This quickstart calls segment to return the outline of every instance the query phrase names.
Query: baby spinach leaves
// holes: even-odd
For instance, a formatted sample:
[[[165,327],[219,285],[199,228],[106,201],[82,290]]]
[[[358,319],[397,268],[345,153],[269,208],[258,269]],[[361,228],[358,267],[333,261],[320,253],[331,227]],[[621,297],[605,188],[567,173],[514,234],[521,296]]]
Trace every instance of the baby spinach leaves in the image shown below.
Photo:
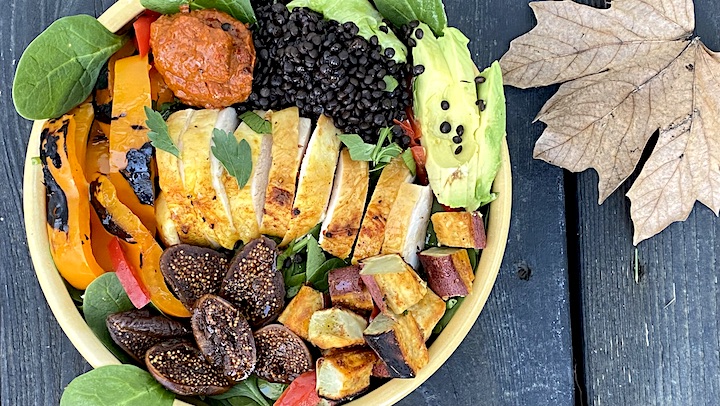
[[[114,272],[108,272],[98,277],[88,286],[84,296],[83,311],[87,324],[100,341],[122,362],[130,362],[130,358],[117,346],[111,338],[106,325],[106,318],[112,314],[133,309],[135,309],[119,280]]]
[[[60,406],[81,406],[85,405],[100,406],[129,406],[133,405],[154,406],[169,406],[173,404],[175,396],[164,388],[147,372],[133,365],[108,365],[90,371],[74,379],[66,388],[60,400]]]
[[[144,108],[147,119],[146,124],[150,130],[148,133],[148,137],[155,148],[165,151],[173,155],[179,159],[181,159],[179,148],[174,143],[169,134],[168,127],[161,113],[157,112],[146,106]]]
[[[214,128],[212,141],[213,139],[212,153],[220,162],[230,175],[236,178],[239,188],[242,189],[247,183],[252,172],[252,152],[249,143],[243,138],[239,143],[233,134],[220,129]]]
[[[375,4],[377,8],[383,16],[392,22],[395,26],[399,27],[412,21],[418,20],[427,24],[432,29],[436,36],[441,36],[444,29],[447,25],[447,18],[442,0],[374,0]]]
[[[88,15],[75,15],[58,19],[29,44],[19,61],[13,84],[12,96],[16,110],[22,116],[28,119],[43,119],[59,117],[85,100],[93,90],[101,69],[110,56],[122,46],[127,38],[115,35],[109,31],[94,18]]]
[[[232,387],[229,391],[217,396],[212,396],[213,399],[222,400],[229,400],[238,397],[243,397],[251,399],[260,406],[271,406],[258,388],[258,379],[255,375],[251,375],[249,378],[241,382]]]
[[[215,9],[229,14],[238,20],[245,23],[256,23],[256,18],[254,12],[249,0],[141,0],[141,4],[146,8],[164,14],[170,14],[179,13],[181,5],[188,5],[191,10]]]

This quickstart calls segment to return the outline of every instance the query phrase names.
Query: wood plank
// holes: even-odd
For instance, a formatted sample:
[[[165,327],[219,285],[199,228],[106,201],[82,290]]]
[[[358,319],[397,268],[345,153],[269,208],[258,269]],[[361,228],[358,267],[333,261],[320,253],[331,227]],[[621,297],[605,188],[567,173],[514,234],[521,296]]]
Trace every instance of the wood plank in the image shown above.
[[[634,280],[634,264],[635,250],[632,244],[632,225],[629,218],[630,201],[624,196],[631,182],[626,183],[601,206],[597,206],[597,176],[594,172],[577,175],[579,261],[577,265],[581,280],[582,325],[585,338],[585,383],[588,405],[717,405],[720,392],[720,342],[718,338],[718,319],[720,292],[718,285],[718,259],[720,255],[720,221],[705,207],[697,203],[687,222],[674,224],[657,236],[640,244],[637,252],[642,275],[637,285]],[[720,4],[711,0],[696,0],[697,32],[711,49],[720,49]]]
[[[563,177],[561,170],[531,159],[532,143],[540,134],[540,126],[530,124],[535,113],[551,94],[551,90],[525,91],[508,89],[509,111],[509,141],[513,160],[514,186],[514,218],[506,257],[494,291],[476,326],[449,362],[430,380],[400,404],[463,405],[481,402],[490,405],[512,405],[541,404],[568,405],[573,403],[572,353],[570,347],[564,213]],[[0,300],[4,304],[0,310],[0,363],[1,369],[0,394],[3,404],[46,405],[57,404],[64,386],[73,378],[89,369],[54,321],[35,279],[27,252],[21,217],[20,188],[24,150],[30,123],[16,116],[10,102],[10,85],[14,65],[2,71],[0,95],[5,97],[0,113],[3,128],[16,128],[17,137],[0,137],[0,145],[5,156],[0,165],[0,183],[11,186],[2,190],[0,230],[8,237],[0,242],[9,262],[0,274]],[[451,22],[473,39],[472,50],[478,64],[486,65],[505,51],[511,39],[532,27],[532,16],[526,0],[511,0],[501,8],[481,2],[470,5],[459,0],[448,0],[446,4]],[[10,51],[0,50],[3,61],[16,61],[29,41],[58,16],[91,11],[83,1],[54,2],[48,1],[11,0],[8,13],[0,20],[0,36],[9,39]],[[526,262],[534,270],[528,282],[518,278],[516,265]],[[113,2],[96,0],[96,12],[101,11]],[[40,10],[33,18],[27,17],[26,7]]]
[[[574,405],[573,365],[570,333],[563,177],[560,169],[532,159],[533,144],[543,130],[539,124],[532,124],[534,116],[554,89],[522,90],[506,87],[508,114],[508,139],[513,167],[513,219],[505,259],[492,294],[473,329],[449,361],[423,385],[399,404],[404,405]],[[471,40],[471,51],[477,64],[484,67],[507,51],[510,40],[530,29],[535,22],[526,0],[507,0],[500,2],[467,2],[445,0],[450,25],[459,27]],[[518,278],[517,265],[524,262],[533,270],[529,282]]]

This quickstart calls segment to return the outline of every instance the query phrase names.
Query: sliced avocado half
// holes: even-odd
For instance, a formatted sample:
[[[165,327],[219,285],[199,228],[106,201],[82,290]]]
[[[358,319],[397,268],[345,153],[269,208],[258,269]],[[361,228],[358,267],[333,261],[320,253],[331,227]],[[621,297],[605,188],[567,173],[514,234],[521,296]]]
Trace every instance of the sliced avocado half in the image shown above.
[[[412,53],[416,69],[424,71],[414,81],[414,113],[421,126],[422,134],[421,142],[426,151],[427,159],[426,166],[431,186],[439,202],[447,206],[472,211],[496,198],[490,191],[501,160],[500,148],[505,132],[505,102],[500,68],[497,62],[480,74],[472,59],[467,45],[470,41],[459,30],[449,27],[445,29],[443,37],[436,38],[426,24],[421,24],[412,34],[417,44]],[[425,69],[418,69],[419,64]]]

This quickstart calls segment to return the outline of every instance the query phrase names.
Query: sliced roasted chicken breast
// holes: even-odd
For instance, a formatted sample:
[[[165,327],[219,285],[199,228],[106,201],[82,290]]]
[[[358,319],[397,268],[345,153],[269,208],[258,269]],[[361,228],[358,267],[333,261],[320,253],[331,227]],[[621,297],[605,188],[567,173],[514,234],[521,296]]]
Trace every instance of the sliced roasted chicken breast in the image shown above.
[[[341,133],[333,124],[331,119],[323,115],[318,120],[314,133],[311,137],[301,165],[296,196],[293,204],[292,217],[287,231],[283,240],[280,245],[283,246],[308,232],[317,224],[323,221],[331,193],[340,147],[340,141],[337,135]]]
[[[170,246],[180,244],[180,240],[175,223],[173,222],[166,198],[164,192],[160,192],[155,202],[155,211],[157,226],[157,230],[161,240],[166,246]]]
[[[342,259],[347,258],[351,252],[360,227],[369,185],[369,179],[368,162],[362,161],[352,161],[348,149],[342,149],[335,176],[333,189],[327,211],[326,217],[322,224],[319,239],[319,244],[324,250],[332,255]]]
[[[238,142],[244,139],[250,145],[252,160],[252,172],[246,185],[241,190],[235,178],[230,176],[227,171],[223,171],[223,183],[229,200],[233,223],[238,233],[239,239],[246,243],[260,236],[259,225],[265,201],[265,188],[271,161],[272,137],[268,134],[256,134],[246,123],[241,123],[234,133]]]
[[[422,186],[406,183],[399,187],[396,199],[388,215],[382,249],[382,254],[400,254],[406,262],[416,269],[419,265],[418,252],[424,248],[426,231],[430,217],[433,198],[432,191],[429,186]]]
[[[188,128],[183,137],[183,143],[181,151],[183,164],[184,187],[191,200],[194,207],[199,210],[202,215],[202,225],[205,230],[206,235],[213,235],[217,243],[227,249],[232,249],[239,238],[235,227],[214,187],[211,166],[211,148],[213,132],[219,114],[219,110],[199,110],[194,115]]]
[[[272,159],[265,196],[265,202],[260,230],[262,234],[280,237],[285,236],[291,217],[292,209],[296,188],[296,179],[309,134],[311,125],[308,119],[300,118],[298,107],[293,107],[272,113]]]
[[[389,213],[398,195],[398,191],[403,184],[412,182],[413,176],[401,158],[397,157],[384,167],[366,210],[358,236],[352,260],[352,264],[357,264],[359,260],[374,256],[380,253],[383,244],[386,224]]]
[[[194,245],[205,246],[212,245],[213,237],[205,234],[200,214],[191,204],[183,185],[182,161],[170,153],[157,148],[156,153],[160,187],[166,201],[170,219],[174,224],[180,241]],[[173,114],[167,119],[168,132],[171,139],[178,149],[182,150],[184,136],[196,111],[188,108]]]

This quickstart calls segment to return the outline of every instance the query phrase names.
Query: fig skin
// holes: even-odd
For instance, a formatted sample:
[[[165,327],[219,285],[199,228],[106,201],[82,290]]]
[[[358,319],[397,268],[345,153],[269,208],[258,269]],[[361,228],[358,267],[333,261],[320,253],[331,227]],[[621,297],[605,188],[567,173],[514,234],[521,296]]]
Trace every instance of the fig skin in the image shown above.
[[[279,324],[271,324],[256,331],[254,335],[257,352],[257,362],[255,372],[257,376],[270,382],[279,383],[289,383],[303,373],[314,369],[313,359],[306,345],[300,337],[295,334],[286,327]]]
[[[184,396],[209,396],[218,395],[226,392],[233,386],[228,380],[210,364],[206,360],[200,351],[187,340],[182,340],[173,339],[154,346],[146,352],[145,361],[148,370],[155,379],[166,388],[174,393]]]
[[[228,270],[229,258],[225,255],[212,249],[184,244],[180,244],[168,248],[164,251],[160,259],[160,269],[170,288],[187,309],[192,312],[196,301],[205,294],[217,292]]]
[[[219,295],[241,310],[252,328],[262,327],[276,319],[284,308],[285,304],[284,300],[286,292],[282,274],[278,270],[276,265],[277,255],[276,242],[266,237],[261,237],[252,241],[236,254],[231,263],[220,289]]]
[[[236,383],[248,378],[255,368],[256,362],[256,350],[252,331],[248,323],[237,308],[227,301],[217,296],[209,294],[198,299],[191,319],[193,334],[200,350],[208,361],[216,368],[223,371],[226,378],[232,382]]]
[[[111,338],[117,345],[137,361],[142,363],[147,350],[157,344],[172,338],[188,337],[191,332],[184,324],[166,317],[152,315],[146,310],[132,310],[113,314],[107,317],[106,324]]]

